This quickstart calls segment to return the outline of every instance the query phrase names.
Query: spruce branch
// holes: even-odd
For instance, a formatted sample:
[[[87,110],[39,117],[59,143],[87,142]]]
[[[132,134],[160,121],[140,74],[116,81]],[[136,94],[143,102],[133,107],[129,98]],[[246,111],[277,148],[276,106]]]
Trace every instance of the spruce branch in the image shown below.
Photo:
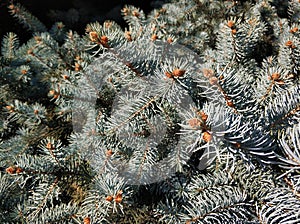
[[[17,3],[15,4],[10,4],[8,7],[10,12],[20,23],[24,25],[25,28],[32,32],[43,32],[47,30],[47,29],[43,23],[42,23],[34,16],[24,8],[21,4]]]
[[[17,35],[15,33],[9,32],[2,40],[2,44],[1,53],[4,58],[11,61],[15,56],[15,51],[18,49],[19,45],[19,41]]]

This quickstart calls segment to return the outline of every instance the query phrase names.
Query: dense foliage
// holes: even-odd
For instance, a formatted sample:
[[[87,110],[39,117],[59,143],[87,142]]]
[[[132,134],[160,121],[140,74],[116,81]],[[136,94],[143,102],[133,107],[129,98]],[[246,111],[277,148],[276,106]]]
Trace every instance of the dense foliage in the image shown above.
[[[2,223],[235,223],[300,223],[300,217],[300,55],[300,2],[296,0],[285,1],[275,0],[238,1],[172,0],[146,14],[136,6],[126,4],[120,13],[128,25],[125,29],[113,20],[87,23],[84,36],[68,28],[61,22],[57,22],[49,29],[19,3],[8,5],[11,15],[32,32],[32,38],[21,44],[16,34],[10,32],[2,38],[0,65],[0,168],[0,219]]]

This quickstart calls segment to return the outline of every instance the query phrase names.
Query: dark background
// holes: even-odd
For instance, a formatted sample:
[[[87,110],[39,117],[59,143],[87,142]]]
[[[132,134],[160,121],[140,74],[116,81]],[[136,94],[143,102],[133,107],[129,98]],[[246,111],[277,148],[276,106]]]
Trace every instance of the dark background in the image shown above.
[[[19,3],[23,6],[43,23],[49,30],[55,22],[60,21],[66,25],[66,28],[75,31],[80,34],[83,34],[87,23],[98,21],[101,23],[108,19],[114,20],[123,27],[127,26],[121,15],[120,10],[126,5],[133,5],[143,10],[146,14],[155,8],[159,8],[163,3],[168,1],[163,0],[159,1],[143,0],[82,0],[28,0],[10,1],[12,0],[0,1],[0,35],[1,41],[6,32],[13,32],[17,34],[21,42],[25,42],[33,35],[22,26],[9,12],[8,5],[12,3]]]

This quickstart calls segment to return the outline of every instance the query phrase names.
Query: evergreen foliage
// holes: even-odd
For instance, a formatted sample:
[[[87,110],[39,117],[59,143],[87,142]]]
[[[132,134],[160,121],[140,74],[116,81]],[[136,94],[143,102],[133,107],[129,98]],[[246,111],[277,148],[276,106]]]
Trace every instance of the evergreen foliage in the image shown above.
[[[290,0],[285,4],[278,0],[234,1],[184,0],[172,0],[147,14],[133,5],[125,5],[121,13],[128,26],[123,28],[113,20],[87,23],[85,35],[80,35],[60,22],[55,23],[49,30],[20,4],[10,4],[8,9],[17,20],[32,32],[32,37],[25,43],[20,43],[16,34],[10,32],[2,38],[0,65],[0,169],[0,223],[194,223],[300,223],[300,217],[300,50],[300,1]]]

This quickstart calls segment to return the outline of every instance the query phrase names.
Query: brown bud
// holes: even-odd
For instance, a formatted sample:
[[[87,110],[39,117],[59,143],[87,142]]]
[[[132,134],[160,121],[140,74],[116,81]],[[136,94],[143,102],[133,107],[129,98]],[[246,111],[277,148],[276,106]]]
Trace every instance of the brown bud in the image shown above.
[[[113,196],[110,195],[106,197],[105,200],[111,202],[113,200]]]
[[[83,224],[90,224],[91,219],[89,217],[85,217],[83,221]]]
[[[213,76],[214,75],[214,71],[212,69],[208,69],[204,68],[202,71],[204,76],[207,78],[209,78]]]
[[[57,99],[58,98],[60,94],[59,93],[55,93],[53,97],[55,99]]]
[[[38,43],[40,43],[42,40],[43,39],[39,36],[34,36],[35,41]]]
[[[76,61],[82,61],[82,59],[78,54],[75,58]]]
[[[125,35],[125,37],[128,41],[132,41],[131,32],[130,31],[126,31],[124,35]]]
[[[54,147],[51,142],[48,142],[46,146],[47,149],[52,150],[54,149]]]
[[[200,115],[202,120],[205,122],[207,120],[208,116],[207,114],[206,114],[202,111],[200,111]]]
[[[52,96],[53,96],[54,99],[57,99],[59,97],[59,93],[54,90],[55,89],[53,89],[49,91],[49,95]]]
[[[110,148],[109,150],[106,151],[106,156],[108,157],[112,156],[113,152]]]
[[[240,148],[241,146],[241,144],[237,142],[234,144],[237,148]]]
[[[99,36],[98,36],[97,32],[93,31],[89,32],[89,37],[92,42],[94,42],[98,41]]]
[[[6,172],[9,174],[15,174],[16,170],[16,168],[11,166],[7,168],[6,167]]]
[[[234,105],[232,101],[231,100],[227,100],[226,102],[229,107],[233,107]]]
[[[82,68],[80,64],[76,62],[75,63],[75,71],[80,71]]]
[[[23,170],[23,169],[19,167],[16,168],[16,173],[19,174],[24,171]]]
[[[22,69],[24,70],[21,70],[21,74],[23,75],[27,74],[28,71],[26,69]]]
[[[36,115],[40,112],[36,109],[34,111],[35,116]]]
[[[292,48],[292,49],[296,48],[296,47],[291,40],[288,41],[284,44],[288,47]]]
[[[202,137],[205,142],[208,142],[212,140],[212,135],[208,132],[206,131],[204,132]]]
[[[216,77],[210,77],[209,80],[210,84],[213,85],[217,85],[218,83],[218,78]]]
[[[227,23],[227,25],[229,28],[233,28],[235,24],[235,22],[231,20],[230,19]]]
[[[12,4],[7,7],[12,10],[15,8],[15,7],[16,6]]]
[[[158,39],[158,36],[155,34],[154,33],[151,37],[151,40],[154,41]]]
[[[196,118],[193,118],[188,120],[189,125],[193,128],[199,127],[201,124],[200,120]]]
[[[288,32],[292,33],[296,33],[298,31],[298,27],[295,27],[293,28]]]
[[[105,27],[108,28],[112,27],[112,22],[110,21],[105,21],[104,24]]]
[[[278,73],[274,73],[271,75],[271,79],[275,81],[279,80],[280,76],[280,74]]]
[[[170,36],[169,38],[168,36],[167,41],[169,44],[173,42],[173,40]]]
[[[28,49],[27,52],[28,55],[34,55],[33,52],[33,50],[32,49]]]
[[[108,47],[108,42],[109,40],[107,36],[103,35],[102,37],[101,35],[100,42],[104,47]]]
[[[14,107],[10,105],[8,105],[7,104],[6,109],[9,111],[13,110]]]
[[[135,9],[132,13],[133,16],[138,17],[140,16],[140,13],[136,10]]]
[[[120,196],[116,196],[114,200],[115,200],[116,203],[121,203],[122,201],[122,195]]]
[[[180,69],[176,68],[178,69],[174,69],[172,73],[173,75],[174,76],[179,77],[185,74],[185,70]]]
[[[108,40],[108,37],[104,35],[103,36],[102,35],[100,39],[103,43],[107,44]]]
[[[54,90],[50,90],[49,93],[51,95],[53,95],[57,92]]]
[[[122,190],[119,190],[116,195],[114,199],[115,202],[117,203],[121,203],[122,199]]]
[[[128,15],[129,10],[127,9],[129,8],[123,8],[121,11],[125,16]]]
[[[165,72],[165,74],[168,78],[172,78],[174,76],[169,72]]]

